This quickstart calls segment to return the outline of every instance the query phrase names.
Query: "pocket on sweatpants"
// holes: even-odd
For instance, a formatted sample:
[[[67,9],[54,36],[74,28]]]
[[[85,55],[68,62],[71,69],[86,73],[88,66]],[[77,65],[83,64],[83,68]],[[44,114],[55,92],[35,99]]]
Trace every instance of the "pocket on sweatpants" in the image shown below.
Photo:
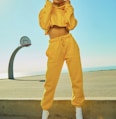
[[[49,43],[49,45],[46,51],[46,56],[50,56],[55,54],[54,53],[55,51],[54,52],[55,48],[54,49],[55,45],[54,43]]]
[[[51,59],[55,59],[53,60],[57,59],[57,58],[60,54],[59,42],[52,42],[51,44],[50,42],[48,49],[46,51],[46,56],[47,56]]]
[[[46,56],[50,55],[49,54],[49,46],[46,51]]]

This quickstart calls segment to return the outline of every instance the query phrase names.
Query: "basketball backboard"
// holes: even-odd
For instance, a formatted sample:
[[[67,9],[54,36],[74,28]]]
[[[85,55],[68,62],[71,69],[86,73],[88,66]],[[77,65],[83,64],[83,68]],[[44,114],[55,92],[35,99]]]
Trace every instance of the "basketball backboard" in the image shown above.
[[[20,42],[21,46],[30,46],[31,45],[31,41],[27,36],[23,36],[22,38],[21,36]]]

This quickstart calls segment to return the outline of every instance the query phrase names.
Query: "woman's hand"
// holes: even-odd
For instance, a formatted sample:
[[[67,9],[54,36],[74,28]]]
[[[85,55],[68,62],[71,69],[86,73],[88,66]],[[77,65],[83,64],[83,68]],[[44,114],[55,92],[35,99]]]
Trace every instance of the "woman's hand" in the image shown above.
[[[64,0],[53,0],[53,3],[58,4],[60,4],[64,2]]]
[[[65,4],[70,3],[70,0],[64,0],[65,2]]]
[[[61,6],[65,4],[70,3],[70,0],[53,0],[53,4],[58,5],[56,6]]]

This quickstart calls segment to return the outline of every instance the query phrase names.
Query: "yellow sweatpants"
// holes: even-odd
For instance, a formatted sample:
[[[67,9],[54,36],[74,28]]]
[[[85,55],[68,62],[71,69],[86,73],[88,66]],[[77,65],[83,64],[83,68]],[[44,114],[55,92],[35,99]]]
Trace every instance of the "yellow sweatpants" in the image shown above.
[[[49,41],[49,46],[46,52],[47,57],[48,55],[47,69],[46,76],[46,80],[44,85],[45,91],[44,89],[44,94],[41,103],[42,109],[47,110],[52,106],[54,95],[56,87],[59,77],[64,61],[66,60],[66,64],[67,64],[71,80],[72,84],[72,102],[71,100],[72,105],[79,107],[82,106],[82,105],[84,101],[83,84],[82,71],[80,57],[79,48],[76,42],[70,33],[66,35],[54,38]],[[65,87],[65,84],[64,85]]]

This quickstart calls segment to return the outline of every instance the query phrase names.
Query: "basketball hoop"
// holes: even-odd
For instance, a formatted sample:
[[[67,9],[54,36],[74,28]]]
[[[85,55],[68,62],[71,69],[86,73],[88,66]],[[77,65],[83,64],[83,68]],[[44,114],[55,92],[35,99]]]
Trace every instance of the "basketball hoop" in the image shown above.
[[[9,63],[8,70],[8,78],[10,79],[14,79],[13,65],[15,56],[20,49],[24,47],[27,47],[31,45],[31,41],[27,36],[23,36],[22,38],[21,36],[20,42],[21,46],[18,46],[14,51],[11,56]]]
[[[21,36],[20,42],[21,46],[26,46],[27,47],[31,45],[31,41],[27,36],[23,36],[22,38]]]

